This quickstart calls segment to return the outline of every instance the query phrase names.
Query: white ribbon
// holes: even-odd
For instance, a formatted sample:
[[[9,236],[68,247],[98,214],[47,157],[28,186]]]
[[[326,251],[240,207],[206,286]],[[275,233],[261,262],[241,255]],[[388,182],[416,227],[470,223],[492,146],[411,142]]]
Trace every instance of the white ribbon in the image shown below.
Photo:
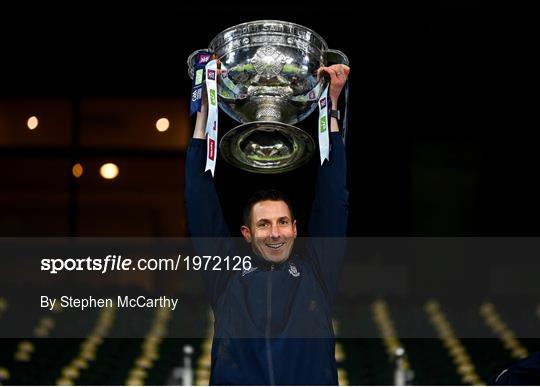
[[[208,115],[206,127],[207,141],[207,158],[205,172],[209,170],[211,171],[212,176],[214,176],[215,167],[217,156],[218,122],[218,106],[217,83],[217,79],[218,75],[217,70],[217,60],[212,60],[205,66],[206,76],[206,85],[208,101]]]
[[[329,85],[327,85],[321,95],[319,99],[319,124],[318,137],[320,152],[320,156],[321,166],[324,162],[324,160],[329,160],[329,132],[328,109],[328,91]]]

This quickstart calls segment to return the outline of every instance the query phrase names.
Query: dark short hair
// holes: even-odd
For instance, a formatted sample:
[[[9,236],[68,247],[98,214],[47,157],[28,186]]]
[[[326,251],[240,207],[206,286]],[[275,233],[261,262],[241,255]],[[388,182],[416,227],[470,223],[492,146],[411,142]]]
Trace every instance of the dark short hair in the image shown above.
[[[268,200],[273,201],[282,201],[286,203],[288,207],[291,214],[291,221],[294,221],[294,216],[293,207],[291,202],[288,196],[283,192],[276,189],[264,189],[254,192],[247,200],[243,208],[243,221],[244,225],[251,225],[251,212],[254,205],[259,202]]]

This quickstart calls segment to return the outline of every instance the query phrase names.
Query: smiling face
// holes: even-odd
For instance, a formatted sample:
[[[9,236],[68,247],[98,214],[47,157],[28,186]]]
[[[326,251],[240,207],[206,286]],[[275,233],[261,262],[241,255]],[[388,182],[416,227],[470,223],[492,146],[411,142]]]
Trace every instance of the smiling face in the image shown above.
[[[253,251],[268,261],[275,263],[279,263],[288,259],[297,235],[296,221],[292,219],[291,212],[287,204],[283,201],[264,200],[254,204],[251,210],[250,223],[249,227],[245,225],[240,228],[245,240],[252,245]]]

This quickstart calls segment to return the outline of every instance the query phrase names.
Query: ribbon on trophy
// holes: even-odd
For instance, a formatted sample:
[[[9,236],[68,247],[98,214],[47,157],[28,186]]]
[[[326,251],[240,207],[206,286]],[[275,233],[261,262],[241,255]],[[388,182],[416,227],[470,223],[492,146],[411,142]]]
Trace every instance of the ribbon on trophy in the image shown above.
[[[324,160],[329,160],[329,133],[328,110],[329,101],[328,98],[328,91],[329,85],[327,85],[320,96],[318,106],[319,104],[318,137],[319,146],[320,152],[320,158],[321,166],[324,162]]]
[[[201,112],[202,98],[203,86],[205,67],[211,57],[211,52],[201,50],[197,54],[195,58],[194,71],[192,83],[192,95],[190,107],[190,115],[196,112]]]
[[[206,85],[208,100],[208,115],[206,127],[207,141],[207,160],[205,170],[206,173],[209,169],[214,177],[215,166],[217,155],[218,123],[218,112],[217,89],[217,60],[212,60],[206,64],[205,70],[206,74]]]

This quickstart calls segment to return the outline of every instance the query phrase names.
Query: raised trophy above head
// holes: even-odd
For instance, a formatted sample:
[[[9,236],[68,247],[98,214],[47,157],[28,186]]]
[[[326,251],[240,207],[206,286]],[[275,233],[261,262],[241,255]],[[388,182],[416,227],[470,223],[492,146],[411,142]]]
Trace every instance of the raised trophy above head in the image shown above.
[[[226,132],[219,144],[219,150],[226,161],[242,170],[268,174],[280,173],[292,170],[308,162],[316,149],[315,141],[309,134],[294,125],[306,118],[319,106],[329,81],[324,77],[317,79],[318,67],[339,63],[348,64],[348,58],[339,51],[329,49],[323,38],[310,29],[294,23],[270,20],[261,20],[240,24],[222,31],[210,43],[208,49],[195,51],[188,58],[189,73],[195,84],[202,84],[200,77],[204,74],[215,80],[214,95],[209,93],[210,105],[217,92],[216,116],[218,106],[231,117],[242,124]],[[206,55],[216,59],[217,67],[209,73],[202,73],[199,58]]]

